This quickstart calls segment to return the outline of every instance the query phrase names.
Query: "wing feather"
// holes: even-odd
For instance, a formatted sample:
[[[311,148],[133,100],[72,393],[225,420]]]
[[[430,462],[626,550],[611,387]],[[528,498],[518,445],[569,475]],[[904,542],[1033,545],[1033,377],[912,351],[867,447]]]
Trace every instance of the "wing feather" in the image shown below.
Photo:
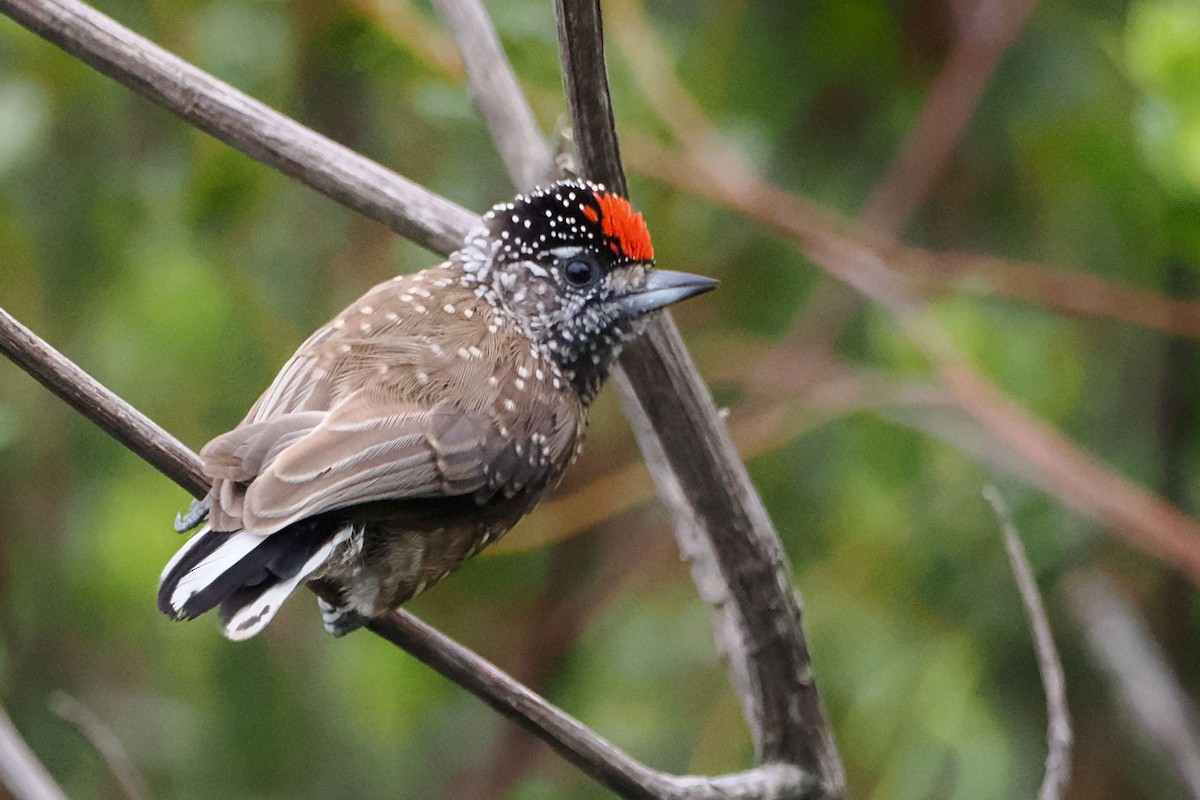
[[[446,402],[431,409],[414,406],[381,408],[363,391],[349,396],[310,431],[281,452],[246,488],[241,517],[246,530],[261,534],[272,533],[300,519],[344,507],[373,501],[472,493],[486,482],[484,467],[497,437],[493,420],[481,413],[464,411]]]

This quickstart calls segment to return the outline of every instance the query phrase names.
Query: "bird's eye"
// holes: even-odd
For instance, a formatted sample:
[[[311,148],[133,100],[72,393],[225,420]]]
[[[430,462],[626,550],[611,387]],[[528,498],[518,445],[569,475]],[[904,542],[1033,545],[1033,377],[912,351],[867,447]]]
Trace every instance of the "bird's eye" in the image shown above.
[[[582,288],[594,283],[599,276],[600,271],[596,264],[586,260],[576,259],[568,262],[563,269],[564,274],[571,285]]]

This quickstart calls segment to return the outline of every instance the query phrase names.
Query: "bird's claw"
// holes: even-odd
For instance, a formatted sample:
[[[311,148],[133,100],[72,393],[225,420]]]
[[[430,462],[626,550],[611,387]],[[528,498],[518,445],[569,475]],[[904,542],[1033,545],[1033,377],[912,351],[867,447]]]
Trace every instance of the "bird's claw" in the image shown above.
[[[336,606],[319,597],[317,599],[326,631],[335,637],[339,638],[366,625],[370,618],[355,610],[351,604]]]
[[[177,513],[174,523],[174,529],[179,533],[184,533],[196,527],[206,519],[210,511],[211,500],[207,497],[201,500],[193,500],[186,513],[182,512]]]

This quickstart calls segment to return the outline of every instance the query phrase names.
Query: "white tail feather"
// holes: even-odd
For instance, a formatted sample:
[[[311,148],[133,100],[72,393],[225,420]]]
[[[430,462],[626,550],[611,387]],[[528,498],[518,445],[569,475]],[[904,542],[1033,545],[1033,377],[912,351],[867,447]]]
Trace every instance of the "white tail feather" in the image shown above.
[[[293,577],[281,583],[276,584],[238,610],[225,625],[223,631],[226,637],[234,641],[242,641],[250,638],[258,633],[269,623],[283,603],[305,578],[322,565],[330,556],[337,547],[349,539],[353,531],[352,527],[345,527],[314,554]]]
[[[164,568],[160,576],[159,581],[160,586],[167,576],[179,562],[185,554],[191,550],[210,530],[210,526],[206,524],[197,532],[187,539],[181,548],[173,555]]]
[[[181,578],[170,597],[170,604],[173,610],[179,613],[187,601],[194,595],[205,588],[265,541],[265,537],[245,532],[240,532],[235,534]],[[179,553],[171,560],[163,574],[164,578],[181,556],[188,549],[208,530],[207,525],[202,531],[186,543]]]

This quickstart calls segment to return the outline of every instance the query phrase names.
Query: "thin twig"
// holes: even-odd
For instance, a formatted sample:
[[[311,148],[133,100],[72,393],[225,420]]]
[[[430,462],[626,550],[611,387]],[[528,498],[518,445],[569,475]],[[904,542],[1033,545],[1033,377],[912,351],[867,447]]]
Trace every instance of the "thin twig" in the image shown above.
[[[552,162],[550,148],[538,127],[529,104],[505,55],[489,16],[479,0],[434,0],[434,5],[453,35],[466,66],[471,96],[488,125],[501,156],[519,191],[527,191],[545,182]]]
[[[15,800],[66,800],[65,794],[26,743],[4,710],[0,708],[0,782]]]
[[[1039,800],[1059,800],[1070,777],[1070,760],[1073,737],[1066,698],[1065,677],[1040,591],[1009,510],[998,490],[992,486],[986,486],[982,493],[992,506],[1001,526],[1010,563],[1019,588],[1025,610],[1031,626],[1039,670],[1046,697],[1047,715],[1047,752],[1044,777],[1038,795]]]
[[[459,247],[466,232],[477,223],[478,216],[307,128],[184,61],[77,0],[0,0],[0,12],[191,124],[339,202],[385,224],[404,237],[435,252],[446,254]]]
[[[66,721],[72,723],[100,754],[113,776],[126,800],[145,800],[148,796],[145,783],[121,741],[116,735],[94,712],[73,696],[61,691],[55,691],[50,698],[50,710]]]
[[[689,550],[705,563],[697,568],[724,583],[717,624],[731,633],[724,644],[733,678],[762,760],[794,763],[817,776],[824,792],[840,796],[845,786],[844,770],[817,690],[796,596],[790,589],[785,557],[779,540],[711,398],[668,314],[657,315],[644,335],[624,352],[616,385],[661,495],[672,513],[681,546],[686,550],[701,532],[705,543]],[[564,77],[583,174],[624,193],[626,185],[607,82],[599,0],[556,1]]]
[[[1072,575],[1067,583],[1067,597],[1072,614],[1084,631],[1090,653],[1107,678],[1135,729],[1154,750],[1163,755],[1193,800],[1200,800],[1200,717],[1192,701],[1173,673],[1165,654],[1153,638],[1143,621],[1111,579],[1097,569]]]
[[[896,236],[925,201],[965,134],[974,112],[1004,55],[1015,42],[1038,4],[1038,0],[982,0],[973,5],[950,54],[931,84],[919,114],[907,133],[904,143],[865,202],[860,218],[867,224],[888,236]]]

